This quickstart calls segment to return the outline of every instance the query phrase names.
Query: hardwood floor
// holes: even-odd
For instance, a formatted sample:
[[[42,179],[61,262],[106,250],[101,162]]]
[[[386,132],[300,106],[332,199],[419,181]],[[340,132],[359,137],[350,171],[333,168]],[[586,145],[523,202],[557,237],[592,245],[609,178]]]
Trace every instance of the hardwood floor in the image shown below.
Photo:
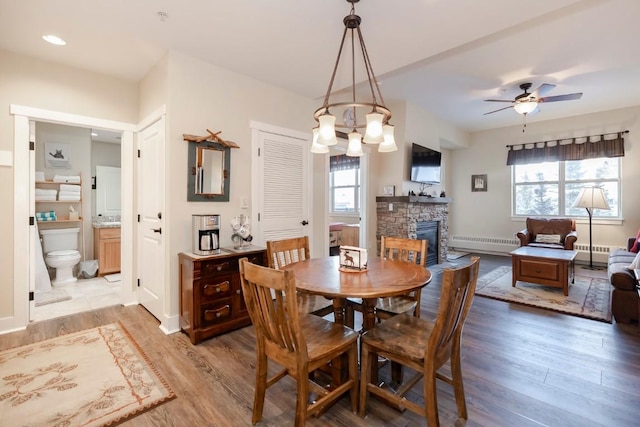
[[[637,325],[609,324],[479,297],[475,297],[463,334],[463,374],[469,417],[467,421],[457,420],[456,407],[451,388],[446,384],[438,384],[438,402],[441,426],[612,426],[638,426],[640,421],[640,331]],[[30,343],[107,323],[121,321],[177,395],[175,399],[122,424],[128,426],[250,426],[254,387],[255,359],[253,327],[248,327],[192,345],[184,333],[165,336],[158,327],[160,323],[140,306],[127,307],[117,306],[31,324],[27,330],[0,336],[0,350]],[[371,398],[366,419],[353,414],[346,396],[321,416],[308,421],[308,426],[405,426],[424,425],[425,421],[408,411],[400,413]],[[293,425],[295,406],[295,383],[286,378],[268,390],[261,427]],[[422,316],[432,316],[436,313],[441,274],[435,274],[433,281],[422,291]],[[480,254],[480,276],[502,265],[510,265],[510,258]]]

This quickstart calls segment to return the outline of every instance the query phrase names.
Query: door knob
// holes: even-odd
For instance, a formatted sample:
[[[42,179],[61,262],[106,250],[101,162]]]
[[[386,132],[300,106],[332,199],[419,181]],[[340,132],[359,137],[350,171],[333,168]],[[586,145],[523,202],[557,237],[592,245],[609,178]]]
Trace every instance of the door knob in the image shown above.
[[[154,229],[151,230],[156,233],[162,234],[161,226],[160,228]]]
[[[309,222],[305,220],[304,220],[300,223],[304,226],[306,225],[309,224]]]

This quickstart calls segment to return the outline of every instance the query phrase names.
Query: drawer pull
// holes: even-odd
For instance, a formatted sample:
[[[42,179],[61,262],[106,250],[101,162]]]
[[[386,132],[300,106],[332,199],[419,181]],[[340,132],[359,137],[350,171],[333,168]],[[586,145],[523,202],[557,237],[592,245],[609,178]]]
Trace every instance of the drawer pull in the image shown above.
[[[224,268],[220,265],[217,266],[217,271],[222,271],[222,268]]]
[[[240,295],[241,294],[241,290],[236,290],[236,294]]]
[[[221,283],[213,285],[208,284],[204,286],[204,294],[205,296],[209,296],[217,294],[229,292],[230,288],[230,281],[226,281]]]
[[[215,310],[204,310],[204,317],[205,321],[213,321],[218,319],[225,318],[229,317],[231,313],[231,309],[229,305],[224,306],[219,308]]]

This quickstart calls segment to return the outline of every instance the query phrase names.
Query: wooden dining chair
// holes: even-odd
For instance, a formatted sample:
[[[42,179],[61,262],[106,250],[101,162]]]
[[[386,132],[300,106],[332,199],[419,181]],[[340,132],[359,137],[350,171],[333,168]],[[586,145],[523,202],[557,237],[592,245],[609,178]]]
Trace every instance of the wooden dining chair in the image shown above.
[[[406,408],[426,418],[429,427],[439,426],[436,379],[441,379],[453,386],[459,418],[466,419],[467,415],[461,368],[461,341],[463,326],[474,296],[478,274],[479,257],[472,257],[469,265],[455,269],[444,269],[442,279],[442,287],[438,312],[435,322],[406,314],[395,316],[384,321],[376,327],[366,332],[361,338],[362,359],[359,413],[364,417],[369,393],[379,396],[402,408]],[[399,386],[395,391],[375,383],[370,383],[371,368],[377,361],[378,355],[417,371],[415,376]],[[409,400],[404,396],[423,378],[423,392],[424,404],[418,404]],[[437,370],[450,360],[451,377],[446,377]]]
[[[317,316],[300,313],[294,298],[287,297],[296,293],[294,271],[278,270],[253,264],[243,257],[240,261],[241,285],[249,314],[255,328],[257,357],[256,381],[252,419],[253,425],[262,419],[266,390],[288,374],[296,380],[296,403],[295,426],[303,426],[308,417],[326,409],[329,405],[349,390],[353,413],[357,411],[358,384],[357,343],[359,334],[352,329]],[[346,354],[348,358],[348,378],[340,384],[332,384],[328,387],[321,386],[310,379],[309,374]],[[267,378],[268,370],[268,359],[284,368],[271,378]],[[315,397],[310,403],[309,393],[314,393]]]
[[[389,259],[415,263],[423,267],[426,265],[427,251],[427,240],[417,240],[413,239],[382,236],[380,257]],[[375,312],[378,319],[386,319],[401,313],[412,312],[414,316],[420,317],[420,310],[421,288],[404,295],[382,298],[378,298],[376,302]],[[349,298],[348,301],[345,316],[347,325],[353,326],[353,319],[354,315],[353,310],[362,311],[362,299]]]
[[[267,249],[268,266],[275,269],[280,269],[289,264],[311,258],[310,254],[308,236],[285,239],[274,241],[266,241]],[[321,296],[298,292],[297,296],[299,311],[305,313],[317,315],[323,317],[333,312],[333,304],[331,300]]]

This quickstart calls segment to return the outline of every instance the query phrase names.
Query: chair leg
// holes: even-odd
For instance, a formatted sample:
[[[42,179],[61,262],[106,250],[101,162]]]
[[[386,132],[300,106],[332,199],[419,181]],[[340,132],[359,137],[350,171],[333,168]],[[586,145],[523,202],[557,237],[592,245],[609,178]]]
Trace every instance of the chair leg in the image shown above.
[[[428,427],[438,427],[439,425],[437,398],[436,378],[435,369],[431,369],[427,366],[423,379],[424,389],[423,391],[424,395],[427,424]]]
[[[368,385],[370,381],[371,367],[371,358],[368,345],[361,345],[361,368],[360,385],[359,408],[359,415],[364,418],[366,411],[366,407],[368,395]]]
[[[306,423],[309,394],[309,382],[307,376],[302,373],[306,371],[302,368],[297,376],[296,380],[297,384],[296,409],[295,422],[295,427],[303,427]]]
[[[254,395],[254,401],[252,419],[252,424],[258,423],[262,418],[265,396],[267,385],[267,374],[268,364],[267,357],[263,354],[262,356],[258,355],[256,377],[256,383]]]
[[[461,368],[460,351],[460,347],[454,344],[450,362],[452,374],[452,382],[454,390],[457,408],[459,417],[466,420],[467,418],[467,412]]]
[[[357,414],[358,404],[358,396],[359,392],[358,383],[358,363],[357,359],[358,355],[358,351],[357,342],[354,342],[348,354],[349,364],[349,378],[353,383],[350,393],[350,397],[352,406],[352,412]]]

